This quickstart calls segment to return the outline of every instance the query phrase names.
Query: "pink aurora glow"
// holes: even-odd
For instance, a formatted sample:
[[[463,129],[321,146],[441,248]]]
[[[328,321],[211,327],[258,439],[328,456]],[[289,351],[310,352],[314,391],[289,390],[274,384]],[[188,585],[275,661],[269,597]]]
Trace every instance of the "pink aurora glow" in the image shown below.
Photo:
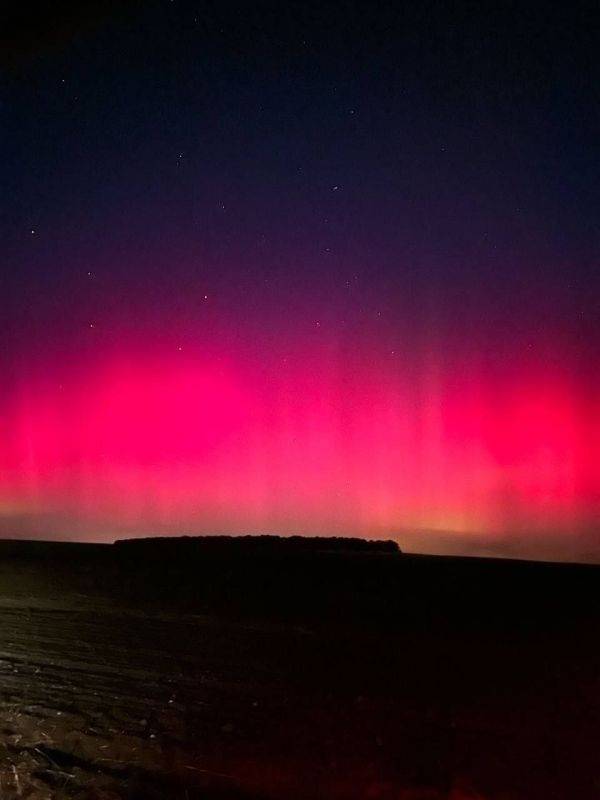
[[[388,535],[407,529],[450,530],[463,539],[483,530],[492,538],[584,530],[591,522],[600,487],[598,421],[564,380],[532,377],[499,387],[492,379],[414,382],[364,365],[359,374],[336,374],[320,363],[262,374],[234,361],[159,358],[127,364],[114,361],[76,371],[62,383],[32,376],[4,402],[1,460],[0,515],[54,520],[44,534],[110,539],[116,532],[290,532]]]

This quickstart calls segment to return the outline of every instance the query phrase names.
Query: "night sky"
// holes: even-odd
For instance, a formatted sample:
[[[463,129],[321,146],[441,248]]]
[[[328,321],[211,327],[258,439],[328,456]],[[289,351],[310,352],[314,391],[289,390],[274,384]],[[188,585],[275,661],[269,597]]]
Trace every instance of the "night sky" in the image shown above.
[[[154,0],[138,3],[16,4],[2,23],[1,59],[0,535],[93,540],[157,533],[297,533],[395,537],[407,550],[600,561],[600,240],[600,44],[593,4],[325,2],[242,3]]]

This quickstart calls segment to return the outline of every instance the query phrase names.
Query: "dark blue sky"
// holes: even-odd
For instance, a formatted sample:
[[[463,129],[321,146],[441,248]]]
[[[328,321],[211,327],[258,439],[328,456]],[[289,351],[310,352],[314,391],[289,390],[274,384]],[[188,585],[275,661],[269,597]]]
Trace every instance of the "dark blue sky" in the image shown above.
[[[12,23],[20,34],[8,55],[3,106],[5,229],[11,254],[37,276],[50,271],[68,282],[84,258],[135,246],[140,256],[194,250],[216,263],[233,263],[240,250],[258,262],[249,279],[281,275],[300,291],[359,270],[372,288],[395,292],[410,282],[475,294],[481,304],[505,320],[526,307],[531,314],[530,292],[551,294],[550,322],[578,326],[580,313],[589,314],[590,290],[596,283],[598,199],[598,65],[590,5],[550,9],[529,4],[194,3],[179,0],[73,11],[65,5],[56,19],[48,12],[41,32],[27,31],[28,19]],[[46,240],[31,259],[31,228]],[[305,281],[290,261],[302,257]]]

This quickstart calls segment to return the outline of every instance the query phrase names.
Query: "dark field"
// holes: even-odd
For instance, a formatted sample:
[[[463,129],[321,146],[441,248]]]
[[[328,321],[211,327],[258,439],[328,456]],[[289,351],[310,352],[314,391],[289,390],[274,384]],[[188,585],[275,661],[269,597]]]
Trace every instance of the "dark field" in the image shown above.
[[[598,568],[400,555],[392,552],[263,552],[215,550],[200,552],[174,547],[4,544],[0,550],[0,798],[170,798],[215,800],[261,798],[395,800],[583,800],[600,797],[600,669]]]

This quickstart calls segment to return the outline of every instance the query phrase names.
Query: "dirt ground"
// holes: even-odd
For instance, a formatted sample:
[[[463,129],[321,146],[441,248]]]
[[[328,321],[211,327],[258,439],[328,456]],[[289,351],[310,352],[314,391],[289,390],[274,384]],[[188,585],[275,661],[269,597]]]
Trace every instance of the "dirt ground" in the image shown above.
[[[444,634],[430,628],[406,632],[235,618],[136,607],[123,601],[113,585],[89,595],[50,563],[0,561],[0,798],[17,798],[134,798],[322,800],[581,800],[600,797],[600,660],[596,629],[576,627],[557,636],[541,633]]]

